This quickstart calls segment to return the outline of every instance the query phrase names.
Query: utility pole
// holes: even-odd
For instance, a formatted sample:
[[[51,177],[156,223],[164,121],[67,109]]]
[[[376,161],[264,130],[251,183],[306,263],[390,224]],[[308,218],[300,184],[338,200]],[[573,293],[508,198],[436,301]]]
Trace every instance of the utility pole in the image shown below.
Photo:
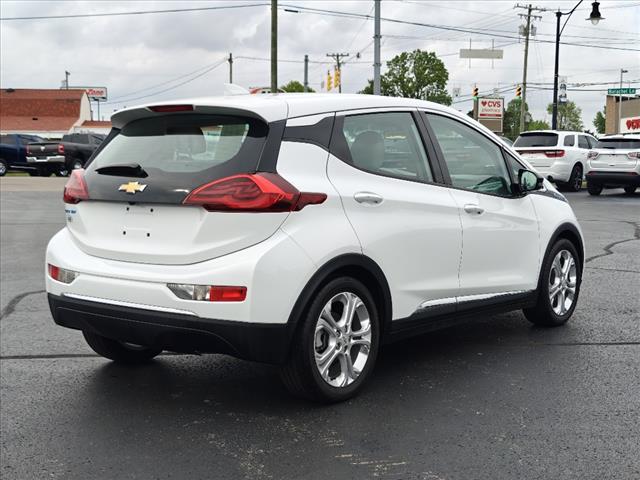
[[[271,89],[271,93],[277,93],[277,0],[271,0]]]
[[[622,98],[623,78],[623,74],[628,72],[629,71],[622,68],[620,70],[620,90],[618,106],[618,124],[616,128],[616,133],[620,133],[621,128],[621,124],[622,102]]]
[[[308,92],[308,87],[309,89],[308,82],[308,64],[309,60],[307,54],[305,54],[304,59],[304,75],[303,92]]]
[[[528,10],[526,15],[520,14],[520,17],[525,18],[526,16],[526,25],[524,28],[525,43],[524,56],[523,79],[521,84],[522,90],[520,113],[519,131],[522,132],[526,130],[525,122],[526,104],[526,89],[527,77],[528,57],[529,39],[532,32],[531,17],[532,19],[532,11],[545,11],[545,9],[537,7],[534,7],[530,4],[526,6],[518,4],[514,7]],[[543,17],[534,15],[533,18],[539,20]]]
[[[380,30],[380,14],[381,16],[380,7],[381,9],[380,0],[374,0],[374,17],[375,15],[374,24],[374,68],[373,91],[374,95],[381,95],[381,89],[380,74],[381,66],[381,55],[380,46],[381,39]]]
[[[233,83],[233,58],[232,53],[229,53],[228,61],[229,65],[229,83]]]
[[[339,93],[343,92],[342,91],[341,88],[342,82],[341,71],[341,67],[343,63],[341,62],[342,58],[350,56],[349,55],[349,53],[333,53],[329,54],[326,54],[327,57],[330,57],[334,59],[336,63],[336,68],[339,73],[338,72],[339,77],[338,88]]]

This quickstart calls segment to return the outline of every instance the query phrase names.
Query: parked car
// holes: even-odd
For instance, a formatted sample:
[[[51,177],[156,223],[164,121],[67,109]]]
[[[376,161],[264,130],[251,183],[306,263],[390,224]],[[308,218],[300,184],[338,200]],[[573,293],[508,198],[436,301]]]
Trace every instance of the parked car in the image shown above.
[[[0,176],[4,176],[8,172],[12,170],[19,171],[26,171],[32,173],[36,173],[35,165],[27,161],[27,145],[32,142],[40,142],[45,140],[39,136],[22,134],[4,134],[0,136]]]
[[[599,195],[604,188],[623,188],[627,194],[633,194],[640,185],[640,135],[634,134],[614,135],[600,138],[594,149],[589,152],[588,158],[587,185],[588,192],[592,195]]]
[[[581,189],[588,152],[598,141],[591,135],[579,132],[541,130],[521,133],[513,145],[517,152],[531,164],[537,172],[553,181],[561,188],[575,193]]]
[[[91,133],[74,133],[64,135],[60,141],[36,143],[28,146],[29,154],[33,159],[33,163],[41,163],[40,174],[49,174],[54,173],[60,175],[66,176],[71,170],[81,168],[103,141],[106,135]]]
[[[115,133],[84,168],[73,171],[63,193],[68,224],[48,242],[46,287],[53,320],[59,325],[81,330],[92,349],[106,358],[126,364],[148,361],[164,350],[204,353],[215,352],[280,365],[284,384],[295,394],[321,401],[340,401],[355,395],[370,376],[381,344],[491,312],[523,309],[527,319],[539,326],[560,326],[572,316],[578,300],[585,254],[581,229],[567,200],[492,132],[451,108],[425,101],[366,95],[279,94],[202,99],[196,103],[173,103],[123,109],[112,116]]]

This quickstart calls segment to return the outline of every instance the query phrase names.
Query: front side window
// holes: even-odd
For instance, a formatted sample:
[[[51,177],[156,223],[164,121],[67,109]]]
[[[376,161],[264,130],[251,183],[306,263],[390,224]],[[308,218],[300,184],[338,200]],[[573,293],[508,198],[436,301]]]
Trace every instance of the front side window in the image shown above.
[[[429,123],[433,130],[441,150],[454,187],[502,196],[511,196],[511,182],[500,147],[480,133],[458,121],[439,115],[427,114]]]
[[[343,133],[351,158],[351,163],[358,168],[372,173],[404,179],[420,181],[432,181],[432,175],[429,166],[426,153],[412,115],[408,112],[389,112],[348,116],[344,118]]]

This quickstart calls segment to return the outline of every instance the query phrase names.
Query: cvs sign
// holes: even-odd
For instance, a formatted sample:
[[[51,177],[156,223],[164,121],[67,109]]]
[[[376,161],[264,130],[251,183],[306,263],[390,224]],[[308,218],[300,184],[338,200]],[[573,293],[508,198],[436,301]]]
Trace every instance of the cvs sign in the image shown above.
[[[479,119],[483,118],[500,119],[503,117],[504,98],[478,98],[478,117]]]

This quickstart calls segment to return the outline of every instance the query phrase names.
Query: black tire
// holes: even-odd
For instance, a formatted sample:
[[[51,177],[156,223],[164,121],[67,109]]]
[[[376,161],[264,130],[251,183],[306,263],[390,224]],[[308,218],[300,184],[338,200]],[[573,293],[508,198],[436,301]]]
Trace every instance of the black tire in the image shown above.
[[[54,175],[57,177],[67,177],[69,174],[69,170],[65,167],[67,166],[61,165],[54,173]]]
[[[624,189],[625,193],[629,195],[633,195],[635,192],[637,188],[638,187],[632,186],[627,186],[629,187],[624,187]]]
[[[583,169],[580,164],[576,164],[573,168],[570,177],[568,181],[565,185],[565,190],[572,192],[579,192],[582,187],[582,183]]]
[[[36,177],[40,176],[40,171],[37,169],[33,169],[35,170],[28,170],[29,177],[30,176],[32,177]]]
[[[603,190],[603,186],[601,185],[587,183],[587,189],[589,194],[595,196],[597,196],[601,194]]]
[[[537,292],[538,292],[537,304],[533,308],[524,309],[523,311],[527,319],[535,325],[547,327],[555,327],[563,325],[567,322],[572,315],[578,302],[581,283],[582,267],[577,250],[573,243],[566,239],[559,239],[549,251],[543,263]],[[575,286],[575,291],[572,304],[565,313],[559,314],[554,311],[549,294],[549,288],[552,275],[552,265],[556,256],[563,251],[568,251],[572,256],[575,262],[575,271],[576,275]]]
[[[162,352],[161,348],[130,345],[104,337],[94,333],[83,331],[84,338],[90,347],[101,356],[118,363],[129,364],[136,364],[148,362]]]
[[[0,159],[0,177],[5,176],[9,169],[8,164],[4,159]]]
[[[359,281],[350,277],[340,277],[330,281],[319,290],[300,319],[292,343],[291,350],[288,360],[281,369],[280,374],[283,382],[289,391],[296,396],[319,402],[327,403],[340,402],[352,397],[358,393],[369,377],[374,367],[378,351],[380,339],[380,320],[376,305],[368,289]],[[359,374],[352,383],[341,387],[335,387],[326,382],[322,377],[317,367],[315,358],[316,350],[316,324],[325,305],[335,296],[343,292],[353,293],[361,299],[369,315],[371,330],[371,336],[369,353],[365,363]],[[349,358],[353,358],[350,349]],[[329,361],[327,365],[333,362]]]

